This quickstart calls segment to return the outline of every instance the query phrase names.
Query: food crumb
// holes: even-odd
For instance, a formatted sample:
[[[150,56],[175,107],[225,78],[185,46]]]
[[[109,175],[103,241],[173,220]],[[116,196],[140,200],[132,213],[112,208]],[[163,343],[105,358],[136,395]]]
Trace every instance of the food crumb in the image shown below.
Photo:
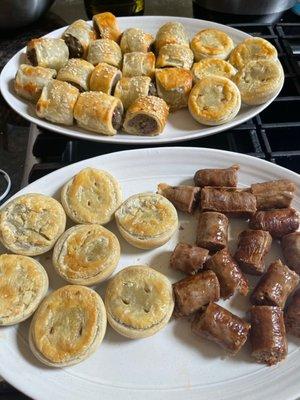
[[[179,230],[184,230],[184,228],[181,224],[179,227]]]

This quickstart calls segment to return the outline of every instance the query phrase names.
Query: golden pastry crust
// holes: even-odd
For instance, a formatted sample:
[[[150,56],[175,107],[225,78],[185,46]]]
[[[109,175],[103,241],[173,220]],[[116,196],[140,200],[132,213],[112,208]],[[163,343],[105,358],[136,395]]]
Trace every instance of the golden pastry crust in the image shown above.
[[[86,58],[89,46],[92,40],[96,40],[96,33],[92,27],[85,21],[81,19],[79,19],[70,24],[61,37],[66,41],[69,49],[70,57],[75,57]]]
[[[110,280],[105,293],[105,304],[107,311],[108,320],[113,329],[122,335],[132,339],[143,338],[148,337],[156,333],[164,327],[168,322],[173,312],[174,304],[172,289],[172,285],[166,276],[147,266],[139,265],[126,267],[122,270]]]
[[[193,118],[197,121],[205,125],[219,125],[228,122],[234,118],[239,111],[241,104],[241,98],[240,93],[236,85],[230,80],[226,78],[213,75],[203,78],[197,82],[191,91],[188,103],[189,110]]]
[[[37,66],[38,67],[34,67],[26,64],[21,64],[16,74],[14,82],[14,90],[19,96],[28,100],[36,102],[39,98],[41,94],[43,88],[51,79],[56,77],[56,70]]]
[[[47,292],[49,283],[47,273],[41,264],[37,261],[29,257],[19,255],[7,254],[2,254],[0,257],[0,326],[10,325],[18,323],[30,317],[36,309]]]
[[[105,171],[92,168],[85,168],[75,175],[71,180],[66,183],[62,189],[61,196],[61,200],[64,208],[67,214],[74,222],[79,223],[106,224],[112,220],[115,212],[122,202],[122,191],[119,182],[112,175]]]
[[[171,202],[161,195],[153,193],[139,193],[128,198],[119,208],[116,212],[115,216],[118,228],[124,239],[137,248],[148,249],[158,247],[166,243],[176,231],[178,226],[178,218],[176,209]]]
[[[240,90],[242,102],[249,105],[257,105],[262,104],[271,99],[278,92],[282,85],[284,80],[284,73],[279,60],[265,59],[248,62],[244,68],[240,69],[234,78],[234,81]]]
[[[156,35],[155,46],[158,53],[162,47],[169,44],[176,44],[183,45],[189,48],[189,39],[184,27],[181,23],[177,22],[168,22],[160,27]]]
[[[229,61],[235,68],[240,69],[244,67],[248,62],[260,59],[276,59],[278,54],[276,49],[271,43],[264,39],[259,37],[251,37],[246,39],[235,47],[232,51],[230,55]]]
[[[105,13],[100,13],[93,16],[93,24],[94,28],[96,31],[98,36],[103,39],[109,39],[118,42],[120,38],[121,34],[116,17],[111,13],[109,12],[103,12]]]
[[[163,132],[163,130],[166,124],[169,113],[169,108],[164,100],[154,96],[148,96],[144,97],[141,97],[132,103],[128,109],[126,114],[125,119],[123,126],[125,131],[128,133],[136,135],[157,135]]]
[[[45,253],[51,249],[61,234],[64,232],[66,223],[66,215],[62,206],[57,200],[45,195],[33,193],[29,193],[15,198],[8,203],[0,212],[0,239],[3,245],[9,250],[18,254],[33,256]]]
[[[57,80],[65,81],[71,84],[76,87],[81,91],[89,91],[89,82],[91,74],[94,69],[93,65],[85,60],[76,58],[72,58],[74,59],[69,59],[68,63],[62,68],[58,72],[57,76]]]
[[[114,116],[116,112],[122,115],[123,113],[123,106],[120,100],[107,94],[100,92],[91,92],[80,93],[74,109],[74,117],[79,127],[98,133],[111,136],[116,134],[118,126],[114,125]]]
[[[92,285],[97,284],[107,279],[115,269],[120,259],[120,245],[116,236],[111,232],[100,225],[94,224],[87,224],[74,226],[66,231],[57,242],[54,248],[52,260],[55,268],[59,275],[67,281],[73,284],[88,285]]]
[[[146,53],[150,51],[151,47],[154,42],[154,37],[149,33],[145,33],[142,29],[138,28],[129,28],[123,32],[120,43],[120,46],[123,53],[142,52]]]
[[[215,58],[207,58],[197,62],[193,64],[192,71],[193,77],[195,83],[204,77],[211,75],[215,75],[225,77],[231,80],[237,72],[235,68],[227,61]]]
[[[134,77],[123,77],[117,84],[115,89],[114,96],[120,99],[124,107],[124,109],[128,109],[130,105],[138,99],[138,98],[148,96],[149,94],[151,82],[151,78],[147,76],[136,76]]]
[[[212,58],[227,59],[234,46],[232,39],[224,32],[216,29],[204,29],[197,33],[193,38],[191,42],[191,48],[194,54],[196,61],[206,58]]]
[[[146,53],[140,52],[133,52],[124,54],[122,72],[124,77],[143,76],[148,76],[152,78],[154,76],[155,68],[155,57],[154,53],[150,52]]]
[[[98,39],[91,42],[88,52],[87,57],[87,61],[94,65],[101,63],[106,63],[115,67],[120,68],[122,61],[122,53],[120,48],[118,44],[112,40],[108,39]]]
[[[156,79],[156,83],[157,91],[159,97],[163,98],[169,106],[171,111],[174,111],[181,108],[187,107],[188,99],[190,92],[192,88],[193,80],[191,72],[183,68],[165,68],[163,69],[156,69],[155,75]]]
[[[26,54],[28,59],[32,65],[37,66],[54,69],[58,71],[61,68],[67,63],[69,56],[69,51],[67,46],[64,40],[55,38],[39,38],[30,40],[27,46]]]
[[[122,76],[121,71],[115,67],[106,63],[99,63],[94,69],[90,77],[90,83],[89,83],[91,91],[100,91],[109,95],[113,95],[115,87]]]
[[[189,49],[186,45],[174,44],[170,44],[162,47],[159,52],[156,62],[156,68],[171,67],[175,67],[189,69],[193,66],[194,55],[191,49]]]
[[[29,340],[30,347],[34,355],[43,363],[49,366],[62,367],[76,364],[84,360],[96,350],[102,341],[105,334],[107,321],[105,308],[101,297],[93,290],[84,286],[74,285],[70,285],[59,288],[46,297],[39,307],[34,316],[30,327]]]

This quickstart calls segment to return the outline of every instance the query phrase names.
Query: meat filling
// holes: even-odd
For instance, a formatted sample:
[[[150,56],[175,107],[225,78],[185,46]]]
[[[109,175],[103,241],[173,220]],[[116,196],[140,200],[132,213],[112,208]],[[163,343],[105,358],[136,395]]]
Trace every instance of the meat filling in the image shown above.
[[[71,35],[66,35],[66,36],[64,39],[69,49],[69,54],[70,58],[82,58],[84,53],[84,51],[83,47],[77,38]]]
[[[117,73],[114,78],[112,84],[110,93],[112,96],[114,92],[117,84],[120,79],[121,79],[121,73]]]
[[[149,86],[149,88],[148,95],[155,96],[157,96],[157,92],[155,84],[152,81]]]
[[[113,128],[117,130],[121,127],[122,123],[122,120],[123,112],[121,107],[117,106],[114,111],[112,117],[112,124]]]
[[[27,57],[30,63],[34,66],[38,66],[38,62],[36,53],[35,49],[29,49],[31,50],[27,50]]]
[[[158,130],[158,126],[156,120],[150,116],[143,114],[139,114],[134,117],[130,120],[128,124],[130,127],[134,127],[137,133],[142,135],[146,135],[153,134]]]

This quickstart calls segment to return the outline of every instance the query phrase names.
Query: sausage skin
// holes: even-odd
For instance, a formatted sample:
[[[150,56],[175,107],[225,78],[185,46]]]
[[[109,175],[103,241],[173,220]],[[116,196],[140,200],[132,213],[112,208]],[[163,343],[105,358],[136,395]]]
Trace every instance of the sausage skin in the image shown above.
[[[208,256],[208,250],[200,247],[184,243],[178,243],[175,248],[171,256],[170,261],[170,268],[181,271],[189,275],[193,275],[203,268],[203,265],[206,260]]]
[[[257,210],[266,210],[282,208],[287,208],[290,206],[293,199],[296,188],[294,183],[289,180],[284,179],[282,180],[278,180],[260,183],[252,184],[251,187],[251,192],[255,195],[257,203]]]
[[[157,193],[165,197],[180,211],[186,212],[190,214],[194,211],[199,202],[200,198],[200,188],[192,186],[170,186],[164,183],[158,184],[158,189]]]
[[[283,254],[286,262],[289,267],[293,270],[299,274],[300,274],[300,232],[296,232],[288,234],[282,237],[281,244]]]
[[[215,252],[224,248],[228,246],[228,227],[229,223],[228,219],[224,214],[217,212],[204,212],[200,213],[198,222],[197,231],[197,236],[196,243],[197,245],[207,249],[211,252]]]
[[[234,165],[229,168],[223,169],[202,169],[197,171],[194,176],[194,180],[195,186],[203,187],[206,186],[229,187],[237,187],[238,178],[237,174],[239,169],[239,165]]]
[[[298,289],[293,296],[292,300],[287,309],[285,317],[285,323],[288,334],[289,333],[299,338],[300,338],[300,289]]]

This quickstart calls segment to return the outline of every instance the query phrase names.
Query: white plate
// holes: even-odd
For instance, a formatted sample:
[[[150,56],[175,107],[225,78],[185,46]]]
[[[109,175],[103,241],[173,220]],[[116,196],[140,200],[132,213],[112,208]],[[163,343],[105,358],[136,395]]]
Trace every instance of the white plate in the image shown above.
[[[0,89],[4,98],[7,102],[15,111],[28,120],[40,126],[69,136],[96,141],[103,142],[135,144],[143,145],[176,142],[198,138],[217,133],[229,129],[246,121],[252,118],[268,106],[278,94],[281,89],[278,92],[271,100],[264,104],[259,106],[243,106],[237,116],[230,122],[219,126],[211,127],[201,125],[192,118],[187,109],[178,111],[170,115],[163,134],[155,137],[143,137],[130,135],[123,133],[119,133],[114,136],[105,136],[89,132],[75,126],[68,127],[51,123],[36,117],[34,106],[30,103],[22,99],[15,94],[13,88],[13,79],[20,64],[26,61],[24,48],[17,53],[6,65],[3,70],[0,77]],[[239,43],[250,35],[227,26],[207,21],[187,18],[154,16],[146,16],[144,17],[124,17],[118,18],[121,30],[124,30],[130,27],[138,27],[155,35],[160,26],[169,21],[179,21],[184,25],[190,37],[200,30],[206,28],[216,28],[222,30],[232,37],[235,44]],[[46,36],[53,37],[61,37],[66,27],[54,31]]]
[[[81,364],[63,369],[45,368],[33,357],[29,349],[27,340],[29,321],[14,327],[0,328],[0,374],[20,390],[37,400],[110,400],[114,399],[129,400],[200,400],[251,400],[256,399],[293,400],[300,395],[299,369],[300,365],[299,340],[289,338],[289,354],[286,360],[277,366],[269,367],[257,364],[250,358],[250,348],[247,344],[235,358],[224,357],[224,352],[216,345],[206,340],[193,336],[188,321],[177,320],[169,323],[165,329],[152,337],[135,341],[123,338],[109,327],[103,342],[97,352]],[[26,187],[18,193],[38,192],[57,197],[63,184],[82,168],[89,166],[106,169],[120,180],[125,198],[135,193],[145,191],[155,191],[159,182],[175,184],[191,182],[194,173],[198,168],[213,167],[227,167],[235,163],[240,163],[239,184],[246,187],[254,182],[283,178],[291,179],[300,187],[300,179],[297,174],[262,160],[240,154],[210,149],[176,147],[170,148],[145,149],[119,152],[86,160],[56,171]],[[194,243],[197,217],[180,214],[181,227],[169,243],[157,249],[148,251],[139,250],[127,244],[119,235],[114,223],[107,226],[120,238],[122,254],[118,269],[134,264],[148,264],[163,272],[173,281],[183,278],[181,274],[170,271],[168,264],[170,253],[178,240]],[[250,306],[249,300],[237,295],[223,304],[234,313],[243,316]],[[40,258],[48,271],[51,289],[64,285],[63,281],[56,275],[50,263],[50,254]],[[243,220],[230,220],[230,236],[235,238],[247,225]],[[268,264],[281,252],[276,242],[266,260]],[[293,205],[300,210],[300,198],[298,192]],[[104,293],[105,283],[98,287],[100,294]]]

